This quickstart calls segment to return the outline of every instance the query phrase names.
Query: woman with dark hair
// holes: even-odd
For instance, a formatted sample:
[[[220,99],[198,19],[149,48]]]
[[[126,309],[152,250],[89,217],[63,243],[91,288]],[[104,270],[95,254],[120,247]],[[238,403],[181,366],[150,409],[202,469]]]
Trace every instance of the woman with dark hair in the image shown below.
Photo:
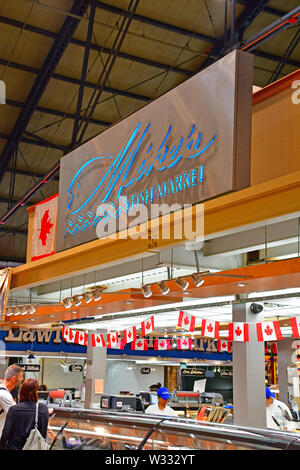
[[[21,450],[24,446],[27,438],[35,425],[36,404],[38,400],[38,391],[39,385],[37,380],[33,379],[27,379],[22,384],[19,396],[19,403],[16,405],[9,408],[2,434],[0,442],[0,450]],[[47,406],[42,403],[38,403],[38,429],[43,437],[46,439],[49,415]]]

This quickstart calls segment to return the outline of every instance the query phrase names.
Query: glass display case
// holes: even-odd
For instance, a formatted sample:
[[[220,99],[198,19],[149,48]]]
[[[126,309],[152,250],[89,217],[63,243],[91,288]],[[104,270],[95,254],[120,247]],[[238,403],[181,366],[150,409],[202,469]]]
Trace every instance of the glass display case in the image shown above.
[[[249,428],[208,422],[200,423],[190,419],[151,416],[140,413],[131,414],[122,412],[108,412],[102,411],[65,408],[60,407],[53,410],[49,420],[49,429],[52,436],[51,450],[141,450],[256,450],[295,449],[300,450],[300,437],[293,433],[281,432],[269,430]]]

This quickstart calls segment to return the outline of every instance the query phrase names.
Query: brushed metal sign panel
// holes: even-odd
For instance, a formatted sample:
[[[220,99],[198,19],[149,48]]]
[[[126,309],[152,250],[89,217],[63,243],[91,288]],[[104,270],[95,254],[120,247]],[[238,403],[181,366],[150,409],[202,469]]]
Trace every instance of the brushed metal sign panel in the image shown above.
[[[250,160],[253,56],[239,51],[234,51],[165,94],[112,126],[61,159],[59,191],[59,203],[56,246],[57,252],[97,239],[96,227],[99,222],[106,223],[111,216],[120,221],[134,204],[143,204],[149,208],[154,204],[181,205],[194,204],[250,185]],[[107,211],[107,205],[112,209]]]

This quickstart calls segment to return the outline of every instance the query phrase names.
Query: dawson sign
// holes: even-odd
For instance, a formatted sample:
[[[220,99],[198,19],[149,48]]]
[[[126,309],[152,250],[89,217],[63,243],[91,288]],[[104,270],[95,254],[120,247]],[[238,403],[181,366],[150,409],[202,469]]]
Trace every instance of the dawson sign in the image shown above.
[[[241,189],[250,185],[250,160],[253,56],[236,50],[226,56],[170,91],[114,125],[61,159],[60,173],[58,221],[56,252],[96,239],[101,225],[108,226],[112,218],[119,221],[118,229],[107,229],[106,234],[113,233],[125,225],[132,226],[147,221],[142,217],[136,217],[140,205],[150,208],[154,204],[164,205],[160,213],[168,213],[170,206],[176,204],[176,210],[234,190]],[[126,204],[118,204],[122,197]]]

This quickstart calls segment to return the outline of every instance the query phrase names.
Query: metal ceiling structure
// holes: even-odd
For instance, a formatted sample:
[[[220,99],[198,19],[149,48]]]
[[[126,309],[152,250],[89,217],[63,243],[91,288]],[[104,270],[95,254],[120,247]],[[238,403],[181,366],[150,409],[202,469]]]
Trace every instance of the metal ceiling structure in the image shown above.
[[[6,83],[6,105],[0,105],[0,265],[25,262],[26,249],[27,207],[57,192],[60,158],[74,148],[190,77],[234,48],[246,49],[255,55],[254,85],[262,87],[300,68],[299,0],[231,0],[152,0],[108,0],[104,2],[93,0],[0,0],[0,79]]]

